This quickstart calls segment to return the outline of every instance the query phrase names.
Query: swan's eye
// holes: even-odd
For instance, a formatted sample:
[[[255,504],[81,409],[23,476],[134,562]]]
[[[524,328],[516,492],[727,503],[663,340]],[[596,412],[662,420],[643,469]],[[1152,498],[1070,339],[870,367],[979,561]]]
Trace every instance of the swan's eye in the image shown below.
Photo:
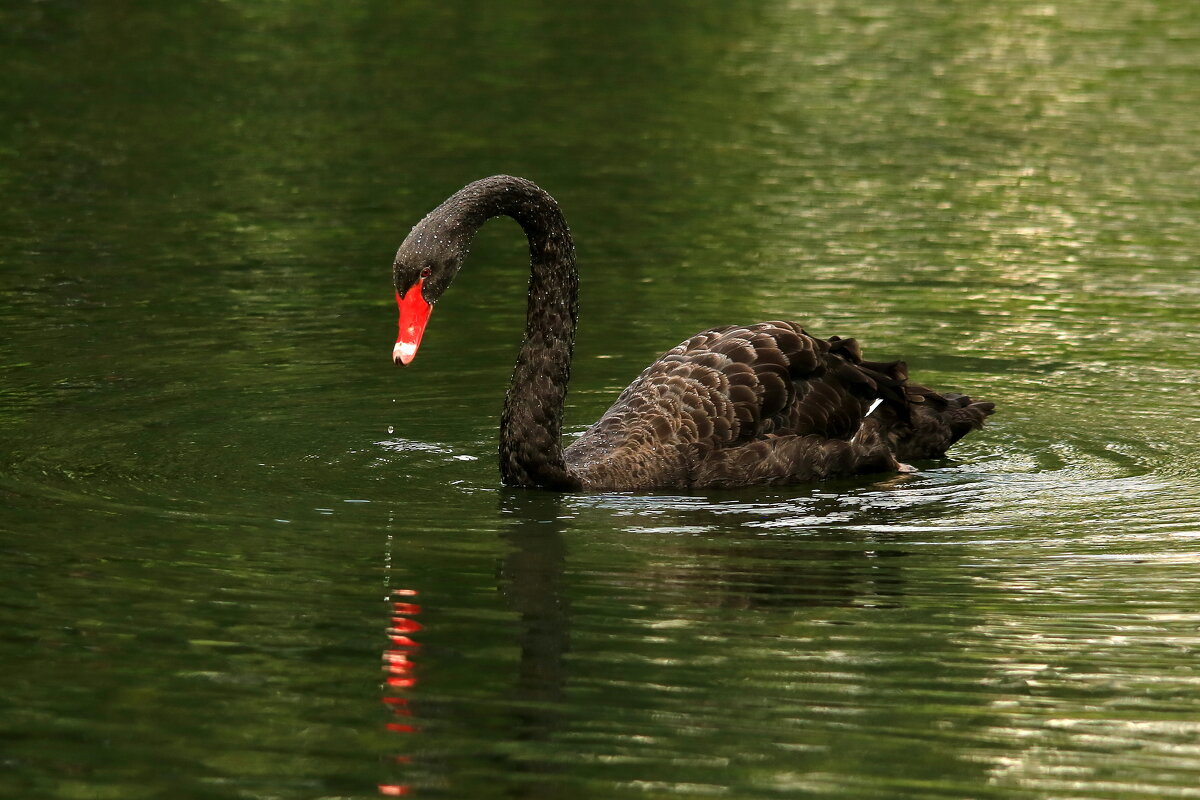
[[[432,271],[431,267],[426,266],[421,270],[419,274],[421,278],[427,278],[431,275]]]

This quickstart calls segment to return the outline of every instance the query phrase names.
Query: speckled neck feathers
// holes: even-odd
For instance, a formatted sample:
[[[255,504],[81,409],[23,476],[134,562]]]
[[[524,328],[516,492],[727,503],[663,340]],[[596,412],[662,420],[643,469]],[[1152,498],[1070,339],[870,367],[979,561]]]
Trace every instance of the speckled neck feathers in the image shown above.
[[[470,184],[429,214],[413,231],[406,241],[462,262],[474,234],[491,217],[506,215],[518,221],[528,238],[531,261],[526,322],[524,337],[506,396],[501,421],[499,452],[502,477],[505,485],[570,489],[579,486],[565,468],[560,440],[562,414],[569,379],[577,320],[578,279],[574,245],[568,227],[555,199],[531,181],[509,176],[497,176]]]

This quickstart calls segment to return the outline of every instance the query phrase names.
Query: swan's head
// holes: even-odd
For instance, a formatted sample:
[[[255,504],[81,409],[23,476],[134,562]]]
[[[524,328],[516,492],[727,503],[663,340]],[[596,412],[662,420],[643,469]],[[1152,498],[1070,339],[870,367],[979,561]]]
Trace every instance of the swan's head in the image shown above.
[[[393,360],[396,365],[407,365],[414,359],[433,306],[448,287],[461,266],[467,252],[460,236],[448,235],[445,227],[430,224],[432,214],[411,231],[398,251],[393,266],[393,278],[399,314],[398,335],[393,351]]]

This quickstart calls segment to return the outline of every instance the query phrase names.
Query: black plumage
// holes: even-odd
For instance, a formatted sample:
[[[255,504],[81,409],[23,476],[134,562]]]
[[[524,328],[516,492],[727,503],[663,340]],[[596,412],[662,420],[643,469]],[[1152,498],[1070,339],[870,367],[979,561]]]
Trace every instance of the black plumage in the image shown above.
[[[648,366],[595,424],[564,450],[559,437],[576,327],[578,282],[572,238],[556,201],[530,180],[496,175],[464,187],[415,226],[398,251],[392,270],[398,299],[418,290],[422,303],[435,304],[463,263],[472,236],[489,217],[508,214],[521,224],[529,239],[531,271],[525,333],[501,417],[500,468],[505,484],[565,490],[725,487],[803,482],[854,474],[906,470],[905,461],[936,458],[993,412],[993,405],[956,394],[941,394],[909,382],[904,362],[865,362],[855,339],[813,337],[793,322],[777,321],[716,328],[693,335]],[[410,361],[418,342],[412,341],[402,363]]]

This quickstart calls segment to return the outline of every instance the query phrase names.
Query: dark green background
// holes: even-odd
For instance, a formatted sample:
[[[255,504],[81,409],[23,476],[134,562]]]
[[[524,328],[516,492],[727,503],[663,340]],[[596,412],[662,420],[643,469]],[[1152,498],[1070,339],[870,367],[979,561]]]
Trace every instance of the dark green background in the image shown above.
[[[0,796],[27,798],[367,798],[386,785],[443,798],[1183,798],[1200,786],[1199,427],[1200,7],[1189,0],[951,3],[932,0],[685,2],[13,2],[0,4]],[[788,317],[823,335],[856,335],[873,358],[906,357],[917,379],[995,400],[1000,413],[949,460],[908,478],[702,495],[555,495],[500,491],[494,459],[496,417],[523,320],[524,243],[511,221],[488,225],[408,370],[389,363],[396,322],[388,264],[410,225],[464,182],[501,171],[531,177],[557,196],[578,239],[583,319],[566,425],[580,431],[656,353],[709,325]],[[418,591],[414,686],[381,688],[392,589]],[[410,700],[412,718],[392,715],[383,695]]]

